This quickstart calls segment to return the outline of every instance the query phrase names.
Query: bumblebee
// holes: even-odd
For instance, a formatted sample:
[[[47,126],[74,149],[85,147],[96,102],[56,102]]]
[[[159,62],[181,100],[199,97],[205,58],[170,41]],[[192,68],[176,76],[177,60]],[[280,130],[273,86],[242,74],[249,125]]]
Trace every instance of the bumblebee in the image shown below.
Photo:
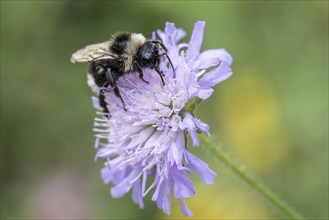
[[[143,78],[143,69],[146,68],[154,69],[160,77],[162,83],[164,86],[163,73],[159,66],[161,57],[165,56],[168,60],[172,68],[174,76],[175,77],[174,69],[171,61],[166,52],[167,50],[160,40],[147,40],[142,34],[134,33],[119,33],[113,36],[111,40],[101,43],[89,45],[84,48],[77,51],[72,55],[71,60],[72,63],[82,63],[89,62],[88,79],[88,83],[94,92],[98,92],[101,106],[104,110],[104,112],[108,113],[104,96],[102,92],[103,89],[111,86],[116,96],[120,98],[124,109],[126,110],[120,91],[117,85],[117,80],[124,75],[131,72],[137,72],[141,80],[142,80],[146,83],[150,83]]]

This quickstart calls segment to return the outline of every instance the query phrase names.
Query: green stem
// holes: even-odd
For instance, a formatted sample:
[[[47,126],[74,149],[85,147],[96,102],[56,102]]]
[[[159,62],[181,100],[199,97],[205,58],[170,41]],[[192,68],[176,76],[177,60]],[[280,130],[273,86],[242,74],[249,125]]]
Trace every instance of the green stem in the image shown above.
[[[214,156],[220,161],[228,167],[239,177],[248,184],[265,198],[269,200],[272,204],[281,210],[290,217],[294,219],[304,219],[302,215],[289,206],[272,192],[263,185],[254,179],[245,172],[237,165],[214,143],[208,138],[204,135],[200,135],[200,139],[209,149]]]

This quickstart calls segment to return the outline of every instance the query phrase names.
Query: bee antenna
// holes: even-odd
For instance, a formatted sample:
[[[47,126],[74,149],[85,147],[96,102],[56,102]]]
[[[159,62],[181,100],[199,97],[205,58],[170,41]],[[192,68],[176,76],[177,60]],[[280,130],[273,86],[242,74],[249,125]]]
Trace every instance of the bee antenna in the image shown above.
[[[169,62],[173,72],[173,77],[175,78],[176,77],[176,73],[174,68],[173,65],[173,64],[170,58],[167,53],[164,53],[164,54],[167,58]]]

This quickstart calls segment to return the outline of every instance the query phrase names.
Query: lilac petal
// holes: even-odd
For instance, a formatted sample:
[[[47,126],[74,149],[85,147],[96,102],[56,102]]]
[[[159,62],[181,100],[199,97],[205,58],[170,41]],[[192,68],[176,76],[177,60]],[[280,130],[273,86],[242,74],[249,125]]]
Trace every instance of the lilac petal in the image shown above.
[[[166,21],[165,34],[169,40],[170,41],[166,43],[170,43],[171,46],[176,46],[179,41],[185,36],[185,31],[179,28],[177,29],[174,24],[175,23],[167,22]]]
[[[156,33],[160,39],[163,44],[165,44],[165,39],[166,37],[164,32],[160,30],[157,30]]]
[[[137,205],[138,203],[140,208],[144,208],[144,204],[142,195],[142,191],[141,180],[139,177],[134,183],[133,185],[133,189],[132,198],[133,200]]]
[[[107,166],[106,166],[101,169],[101,177],[104,183],[107,184],[111,182],[115,183],[113,184],[118,184],[120,182],[124,179],[126,175],[126,171],[124,170],[119,170],[111,169]]]
[[[168,161],[171,161],[171,167],[174,163],[179,166],[182,165],[183,154],[183,150],[185,147],[185,140],[184,133],[181,133],[177,135],[175,141],[174,140],[170,146],[168,153]],[[173,160],[170,159],[173,158]],[[172,158],[169,158],[170,157]]]
[[[131,187],[130,181],[126,179],[124,181],[112,188],[111,189],[111,194],[113,198],[121,198],[124,194],[128,193]]]
[[[165,28],[164,32],[158,31],[157,33],[167,50],[167,54],[170,58],[173,64],[173,66],[175,69],[178,65],[178,60],[180,48],[178,47],[178,43],[181,38],[185,36],[185,31],[184,31],[181,29],[177,29],[173,23],[167,22]]]
[[[195,124],[193,120],[193,116],[188,112],[187,114],[186,112],[184,118],[182,122],[183,126],[183,129],[187,128],[188,131],[192,139],[194,147],[195,146],[199,146],[199,140],[197,134],[197,129]]]
[[[144,193],[146,189],[147,177],[147,172],[144,171],[142,177],[142,191],[144,197]]]
[[[169,189],[164,189],[160,194],[159,198],[161,199],[157,200],[157,204],[158,208],[162,209],[164,212],[165,213],[169,215],[170,213],[170,203],[171,205],[170,198],[170,191],[167,190]]]
[[[157,32],[153,31],[151,37],[152,35],[151,39],[153,40],[156,40],[156,33]]]
[[[104,183],[106,184],[110,183],[112,179],[112,175],[110,174],[112,174],[110,170],[107,166],[106,166],[102,168],[101,171],[101,176]]]
[[[224,62],[220,62],[222,63],[216,68],[205,74],[204,75],[199,81],[200,86],[204,88],[209,88],[225,80],[231,76],[232,75],[232,71],[229,64]]]
[[[95,161],[100,157],[105,158],[109,158],[116,155],[116,149],[106,148],[102,148],[98,150],[96,154],[94,159]]]
[[[190,211],[186,205],[186,204],[183,198],[178,199],[180,200],[181,209],[184,214],[186,217],[190,217],[192,216],[192,212]]]
[[[187,151],[185,151],[187,165],[199,175],[204,183],[207,184],[213,184],[214,180],[217,175],[214,171],[211,170],[207,164],[194,155]]]
[[[199,69],[205,69],[209,67],[217,65],[223,62],[228,63],[226,64],[231,65],[233,60],[231,55],[224,49],[213,49],[211,50],[207,50],[201,53],[198,59],[199,59],[200,62]]]
[[[158,181],[157,182],[157,186],[154,193],[153,192],[152,199],[154,201],[156,201],[159,195],[160,191],[160,190],[162,187],[163,181],[163,177],[156,176],[154,182]]]
[[[118,170],[114,170],[113,168],[112,179],[113,184],[117,185],[126,177],[127,173],[127,170],[129,169]]]
[[[196,96],[197,96],[203,100],[204,100],[210,97],[212,94],[214,90],[211,88],[203,89],[201,88],[197,91]]]
[[[209,128],[208,124],[207,124],[203,122],[199,119],[195,118],[193,118],[194,121],[197,127],[203,132],[207,133],[207,134],[210,138]]]
[[[192,181],[189,179],[183,174],[181,172],[176,166],[172,166],[172,175],[174,182],[174,196],[177,198],[184,198],[193,196],[195,194],[195,190]]]
[[[174,23],[168,22],[166,22],[164,31],[160,30],[157,30],[157,34],[161,40],[161,41],[167,49],[170,48],[171,48],[176,45],[174,45],[171,37],[176,29]]]
[[[192,140],[194,146],[199,146],[199,141],[197,133],[197,130],[195,129],[188,129],[188,133],[189,133],[192,139]]]
[[[175,44],[175,42],[173,38],[172,37],[174,33],[176,30],[176,28],[174,24],[169,22],[166,22],[165,30],[166,40],[166,44],[169,46],[174,46]]]
[[[111,194],[113,198],[119,198],[121,197],[129,191],[132,186],[132,182],[131,181],[135,179],[141,172],[141,169],[135,168],[137,169],[132,169],[128,176],[127,176],[119,182],[116,183],[117,185],[111,189]]]
[[[155,130],[151,127],[144,129],[140,131],[139,131],[138,135],[130,136],[131,142],[125,144],[127,149],[134,148],[134,147],[142,145],[145,141],[145,137],[149,137],[152,133]],[[136,127],[138,128],[137,125]]]
[[[161,209],[168,215],[170,214],[170,203],[171,205],[170,196],[170,191],[171,185],[169,181],[160,181],[155,193],[154,194],[152,197],[152,200],[157,202],[157,207]]]
[[[178,155],[178,148],[176,146],[175,142],[173,141],[170,146],[168,152],[167,157],[167,161],[172,167],[177,159]]]
[[[187,61],[191,61],[191,60],[199,55],[199,51],[200,51],[203,39],[203,35],[204,31],[205,23],[204,21],[199,21],[195,23],[191,38],[189,42],[189,46],[186,52],[186,57]]]
[[[176,33],[175,38],[176,43],[178,43],[181,39],[185,37],[186,33],[183,29],[179,28],[178,28]]]
[[[182,122],[181,127],[182,130],[187,129],[185,128],[191,129],[195,128],[195,125],[193,120],[193,116],[188,112],[187,111],[184,115],[184,118]]]

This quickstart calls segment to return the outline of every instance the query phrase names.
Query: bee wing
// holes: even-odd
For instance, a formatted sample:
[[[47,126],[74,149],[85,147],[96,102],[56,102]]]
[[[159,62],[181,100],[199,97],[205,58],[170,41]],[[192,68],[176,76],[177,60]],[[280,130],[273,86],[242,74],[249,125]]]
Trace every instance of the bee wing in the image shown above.
[[[74,63],[81,63],[95,61],[100,60],[111,59],[115,59],[116,57],[114,54],[109,52],[109,42],[107,41],[108,42],[99,43],[86,46],[86,47],[79,50],[72,54],[71,58],[71,62]]]

